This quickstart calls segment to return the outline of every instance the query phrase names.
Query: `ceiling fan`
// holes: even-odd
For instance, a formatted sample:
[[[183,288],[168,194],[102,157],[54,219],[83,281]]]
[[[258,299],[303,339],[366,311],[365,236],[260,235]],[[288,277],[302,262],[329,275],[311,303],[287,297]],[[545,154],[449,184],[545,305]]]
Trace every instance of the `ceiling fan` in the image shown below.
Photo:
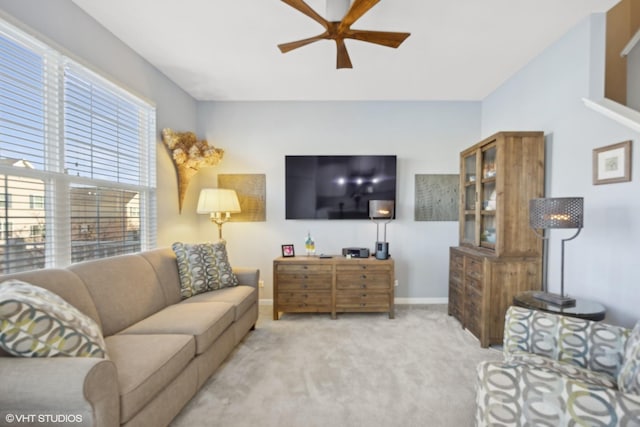
[[[343,39],[353,39],[381,45],[396,48],[411,34],[409,33],[374,31],[352,29],[351,25],[355,22],[381,0],[354,0],[347,12],[341,21],[329,21],[321,16],[302,0],[281,0],[285,3],[311,18],[322,25],[326,29],[322,34],[309,38],[278,45],[279,49],[284,53],[323,39],[335,41],[337,49],[337,68],[353,68],[350,58]]]

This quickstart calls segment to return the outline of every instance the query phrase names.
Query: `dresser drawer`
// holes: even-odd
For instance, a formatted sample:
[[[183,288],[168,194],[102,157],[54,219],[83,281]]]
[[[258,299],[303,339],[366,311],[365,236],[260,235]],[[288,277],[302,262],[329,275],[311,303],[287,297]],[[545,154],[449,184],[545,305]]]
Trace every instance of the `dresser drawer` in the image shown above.
[[[470,277],[475,279],[482,280],[483,276],[483,261],[475,259],[476,258],[467,257],[466,264],[466,275]]]
[[[463,268],[464,256],[458,253],[452,252],[450,255],[450,267],[452,270],[455,269],[462,270]]]
[[[373,271],[377,272],[384,271],[390,271],[390,266],[386,264],[378,264],[374,263],[364,264],[357,264],[344,264],[336,266],[336,270],[339,274],[342,272],[360,272]]]
[[[332,273],[332,265],[301,264],[278,264],[276,268],[277,272],[280,273],[325,273],[331,275]]]
[[[483,288],[483,280],[468,276],[466,280],[466,285],[471,287],[475,289],[480,292],[482,292]]]
[[[331,292],[278,292],[278,304],[281,308],[291,306],[300,308],[307,307],[331,307]]]
[[[330,290],[332,280],[331,275],[317,275],[309,274],[311,275],[299,274],[279,274],[277,278],[278,283],[277,284],[278,290]]]
[[[390,275],[383,273],[373,274],[370,272],[354,272],[352,273],[338,273],[336,280],[336,285],[337,289],[352,290],[361,289],[359,290],[372,289],[376,289],[380,290],[389,289],[391,285]]]
[[[365,292],[344,292],[336,294],[336,308],[372,308],[388,310],[389,306],[389,295],[385,293]]]
[[[453,268],[449,271],[449,275],[450,281],[454,281],[458,283],[462,283],[462,269]]]

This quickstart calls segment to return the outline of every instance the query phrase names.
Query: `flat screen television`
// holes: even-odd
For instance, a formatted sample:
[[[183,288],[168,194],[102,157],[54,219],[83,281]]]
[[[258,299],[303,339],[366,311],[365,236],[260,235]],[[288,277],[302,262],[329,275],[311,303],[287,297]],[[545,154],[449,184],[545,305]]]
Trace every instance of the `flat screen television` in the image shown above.
[[[397,159],[395,155],[286,155],[285,160],[285,191],[286,219],[369,219],[368,210],[369,200],[396,200],[396,169]]]

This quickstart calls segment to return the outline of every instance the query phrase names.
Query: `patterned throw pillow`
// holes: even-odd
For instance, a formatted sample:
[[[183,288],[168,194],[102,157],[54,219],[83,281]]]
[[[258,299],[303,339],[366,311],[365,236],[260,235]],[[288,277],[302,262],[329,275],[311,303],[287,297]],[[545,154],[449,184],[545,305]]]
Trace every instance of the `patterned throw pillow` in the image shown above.
[[[178,241],[171,246],[176,256],[179,274],[182,300],[200,293],[238,285],[238,279],[233,272],[228,260],[225,243],[185,244]]]
[[[95,321],[81,312],[54,293],[40,287],[16,280],[10,280],[0,284],[0,348],[13,355],[27,357],[49,357],[62,356],[107,358],[106,346],[99,327]]]
[[[633,394],[640,395],[640,320],[635,326],[626,344],[624,360],[618,377],[618,387],[620,391]]]

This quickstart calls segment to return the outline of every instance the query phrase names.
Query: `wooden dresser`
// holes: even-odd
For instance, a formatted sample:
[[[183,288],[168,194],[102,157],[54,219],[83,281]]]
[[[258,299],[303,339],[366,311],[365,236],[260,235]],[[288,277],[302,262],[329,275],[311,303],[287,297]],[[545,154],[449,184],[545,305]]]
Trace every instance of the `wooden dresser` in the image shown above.
[[[280,257],[273,261],[273,284],[274,288],[273,319],[278,320],[281,312],[305,313],[330,313],[332,318],[336,318],[336,313],[345,312],[389,312],[389,318],[394,318],[394,263],[393,259],[381,260],[374,258],[356,258],[350,259],[340,256],[329,258],[321,258],[313,256],[301,256],[297,257]]]

